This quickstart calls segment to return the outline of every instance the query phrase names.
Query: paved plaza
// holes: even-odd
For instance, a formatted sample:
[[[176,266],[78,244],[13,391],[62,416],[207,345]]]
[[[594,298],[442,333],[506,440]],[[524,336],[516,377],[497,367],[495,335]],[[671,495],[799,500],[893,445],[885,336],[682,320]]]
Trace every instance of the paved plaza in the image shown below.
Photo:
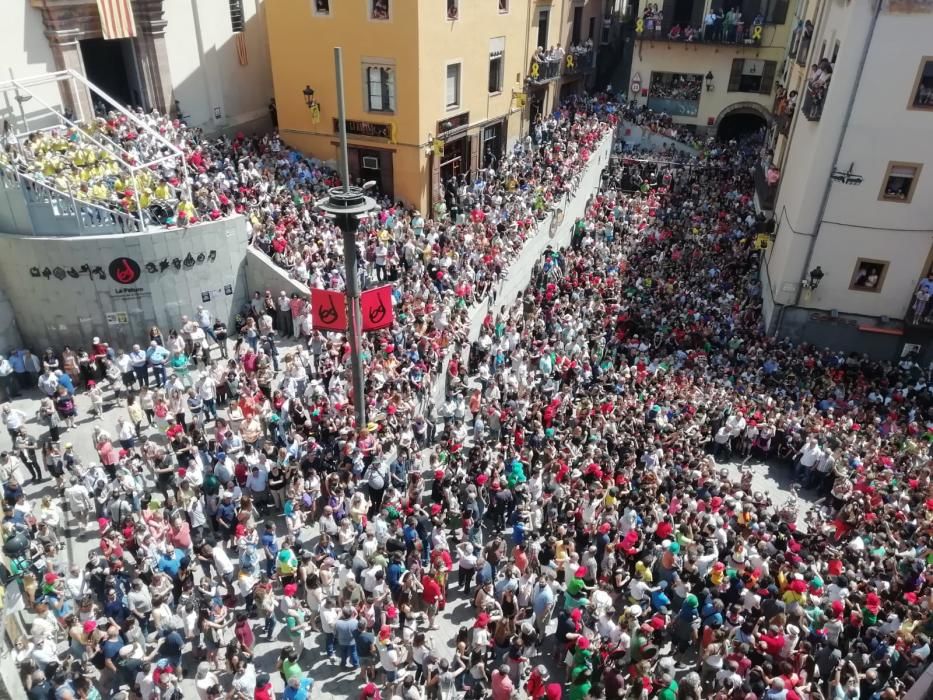
[[[306,649],[301,658],[301,666],[315,681],[315,697],[344,699],[357,696],[363,684],[357,672],[342,669],[328,660],[324,652],[323,635],[313,633],[307,638]],[[75,428],[62,434],[61,443],[73,443],[75,451],[84,464],[98,461],[92,439],[94,428],[100,427],[114,434],[117,417],[126,416],[126,408],[123,402],[116,404],[108,392],[108,407],[102,418],[95,418],[90,411],[90,402],[86,395],[79,393],[76,399],[79,414]],[[419,628],[425,631],[430,644],[441,657],[451,658],[458,629],[471,624],[475,614],[470,598],[459,593],[453,585],[449,590],[449,600],[445,610],[437,618],[438,630],[428,631],[425,622]],[[55,568],[63,572],[71,561],[84,564],[99,545],[97,521],[75,522],[64,512],[67,529],[67,547],[63,549]],[[767,494],[774,503],[783,503],[788,496],[792,473],[788,467],[772,466],[754,461],[749,464],[753,474],[753,489]],[[258,670],[273,670],[281,649],[289,645],[283,624],[277,624],[274,641],[268,642],[261,635],[262,623],[256,620],[254,628],[257,638],[254,661]],[[28,416],[27,429],[33,438],[42,439],[47,433],[35,418],[41,396],[38,390],[30,390],[13,404]],[[36,503],[45,495],[62,501],[53,480],[47,479],[41,483],[25,482],[25,491],[30,502]],[[552,620],[544,646],[534,663],[542,663],[553,671],[554,665],[550,654],[556,621]],[[185,654],[185,677],[182,687],[187,697],[196,697],[192,656]],[[312,547],[318,535],[318,528],[316,524],[302,530],[303,545]],[[161,444],[166,444],[165,437],[154,428],[145,428],[143,434]],[[735,461],[724,462],[734,480],[739,480],[739,463]],[[803,527],[803,519],[810,504],[802,493],[799,524]],[[272,682],[277,692],[283,689],[281,678],[272,671]],[[9,437],[5,434],[0,440],[0,448],[9,448]],[[282,354],[287,353],[290,342],[281,347]],[[154,484],[153,474],[147,474],[148,484]],[[284,526],[279,518],[279,535],[284,533]],[[422,454],[422,463],[427,464],[427,454]],[[24,618],[28,621],[31,615],[24,611]],[[196,575],[200,575],[200,567],[195,567]],[[230,677],[221,674],[221,682]],[[432,475],[425,471],[426,479]]]

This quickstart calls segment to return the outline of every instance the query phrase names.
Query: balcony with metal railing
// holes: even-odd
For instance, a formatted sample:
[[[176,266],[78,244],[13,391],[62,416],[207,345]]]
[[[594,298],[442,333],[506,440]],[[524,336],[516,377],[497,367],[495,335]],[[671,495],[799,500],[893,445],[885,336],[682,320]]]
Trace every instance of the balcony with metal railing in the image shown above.
[[[826,96],[829,86],[828,82],[822,84],[811,81],[806,88],[802,105],[802,115],[809,121],[820,121]]]
[[[933,282],[925,276],[914,289],[908,309],[904,319],[905,323],[913,327],[933,330]]]
[[[761,46],[763,29],[763,25],[751,25],[739,24],[727,31],[720,27],[713,26],[701,27],[695,27],[668,22],[650,25],[639,19],[636,23],[636,39],[642,41],[720,46],[724,45],[741,46]],[[638,31],[638,27],[642,27],[642,31]]]
[[[102,235],[146,232],[148,222],[155,224],[148,212],[143,212],[142,216],[84,200],[11,168],[0,166],[0,225],[6,233],[60,236]]]
[[[533,85],[540,85],[559,78],[561,73],[562,59],[556,57],[536,57],[532,58],[527,77],[527,82]]]
[[[806,66],[809,53],[809,50],[812,39],[812,28],[809,33],[805,29],[802,37],[800,39],[796,52],[796,63],[800,66]]]
[[[776,95],[772,107],[772,113],[777,130],[781,135],[788,136],[790,125],[796,110],[796,100],[797,96],[795,91],[789,94],[781,87]]]
[[[761,161],[756,164],[754,173],[756,198],[760,209],[766,211],[772,211],[775,203],[778,185],[780,178],[780,171],[771,165]]]
[[[592,70],[594,63],[594,52],[592,46],[581,46],[572,47],[567,53],[564,60],[563,74],[568,75],[579,75]]]

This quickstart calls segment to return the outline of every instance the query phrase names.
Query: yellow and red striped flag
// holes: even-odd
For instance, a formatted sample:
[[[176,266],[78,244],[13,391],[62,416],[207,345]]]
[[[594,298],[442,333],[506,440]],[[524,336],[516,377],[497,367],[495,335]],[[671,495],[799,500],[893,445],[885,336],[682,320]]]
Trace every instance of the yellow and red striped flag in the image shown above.
[[[137,33],[131,0],[97,0],[103,36],[105,40],[129,38],[135,37]]]

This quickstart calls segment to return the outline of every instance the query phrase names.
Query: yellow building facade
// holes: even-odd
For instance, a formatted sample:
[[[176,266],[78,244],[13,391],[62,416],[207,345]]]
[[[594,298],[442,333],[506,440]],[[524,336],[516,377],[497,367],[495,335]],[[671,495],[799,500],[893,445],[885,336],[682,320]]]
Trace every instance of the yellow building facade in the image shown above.
[[[774,100],[795,19],[793,3],[788,0],[640,0],[636,22],[636,35],[630,82],[626,88],[629,98],[672,116],[675,122],[695,128],[697,132],[731,136],[733,126],[742,129],[758,123],[770,124]]]
[[[539,33],[555,46],[599,26],[599,1],[588,0],[276,0],[267,4],[266,16],[280,135],[287,143],[305,153],[329,162],[337,159],[337,99],[332,48],[339,45],[343,51],[350,176],[354,182],[375,180],[382,192],[428,212],[443,196],[443,187],[450,179],[498,161],[510,143],[528,133],[528,119],[552,109],[564,85],[582,85],[596,61],[594,57],[586,70],[563,63],[557,75],[546,80],[529,79]]]

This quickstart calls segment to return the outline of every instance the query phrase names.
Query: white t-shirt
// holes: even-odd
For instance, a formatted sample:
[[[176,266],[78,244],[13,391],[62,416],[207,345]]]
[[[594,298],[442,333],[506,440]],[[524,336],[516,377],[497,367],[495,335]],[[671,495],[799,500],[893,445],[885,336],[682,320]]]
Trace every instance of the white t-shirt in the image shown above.
[[[397,671],[398,665],[398,652],[393,648],[389,648],[386,646],[379,645],[379,653],[381,665],[384,671],[391,673]]]
[[[215,545],[212,556],[215,567],[221,574],[232,574],[234,570],[234,567],[229,557],[226,553],[223,548]]]

